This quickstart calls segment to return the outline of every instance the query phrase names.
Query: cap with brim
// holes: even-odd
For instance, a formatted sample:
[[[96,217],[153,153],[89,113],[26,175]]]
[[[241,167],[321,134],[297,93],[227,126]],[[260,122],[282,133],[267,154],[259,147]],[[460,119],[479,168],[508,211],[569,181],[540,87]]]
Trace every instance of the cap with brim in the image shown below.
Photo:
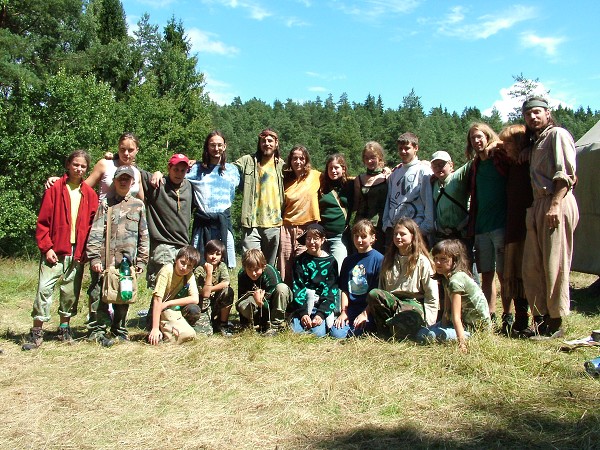
[[[113,179],[115,180],[119,178],[124,175],[128,175],[132,178],[135,178],[135,174],[133,169],[131,166],[127,165],[128,166],[121,166],[116,169]]]
[[[302,245],[306,245],[306,236],[308,232],[312,230],[316,231],[324,237],[325,237],[326,234],[324,229],[323,226],[317,223],[313,223],[313,224],[308,225],[304,233],[297,238],[297,242]]]
[[[169,160],[169,165],[176,165],[182,163],[189,164],[189,160],[187,156],[183,154],[174,154]]]
[[[437,151],[435,152],[434,152],[431,158],[431,161],[440,160],[446,162],[452,161],[451,157],[448,152],[444,151]]]
[[[534,98],[535,99],[530,99],[525,101],[522,106],[522,112],[524,112],[528,110],[536,107],[540,107],[546,109],[550,108],[549,107],[548,102],[542,99]]]

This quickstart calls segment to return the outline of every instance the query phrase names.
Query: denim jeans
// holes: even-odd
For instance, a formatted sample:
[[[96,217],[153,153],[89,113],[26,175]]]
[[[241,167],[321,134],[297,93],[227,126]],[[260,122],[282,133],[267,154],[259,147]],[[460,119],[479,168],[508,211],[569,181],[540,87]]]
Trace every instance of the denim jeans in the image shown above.
[[[457,334],[455,329],[451,326],[446,327],[442,327],[441,322],[437,322],[437,323],[430,327],[424,327],[420,329],[417,333],[416,338],[417,342],[424,343],[431,343],[435,341],[440,342],[444,342],[453,340],[457,340]],[[464,330],[465,338],[470,337],[470,332]]]
[[[324,319],[321,324],[315,327],[308,329],[309,330],[304,329],[300,321],[300,318],[294,317],[290,323],[291,330],[295,333],[309,333],[314,335],[317,337],[323,337],[327,335],[326,323]]]

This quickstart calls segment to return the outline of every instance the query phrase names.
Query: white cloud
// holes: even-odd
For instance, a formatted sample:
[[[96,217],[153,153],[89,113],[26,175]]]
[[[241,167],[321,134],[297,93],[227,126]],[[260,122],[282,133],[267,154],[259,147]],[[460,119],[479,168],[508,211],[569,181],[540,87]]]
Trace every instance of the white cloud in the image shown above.
[[[385,15],[398,14],[405,14],[410,12],[417,8],[422,1],[420,0],[366,0],[360,1],[334,0],[334,6],[341,11],[346,14],[373,20]]]
[[[263,7],[260,3],[255,1],[223,0],[203,0],[203,3],[208,4],[218,4],[234,9],[239,8],[245,10],[247,10],[251,18],[259,21],[271,16],[272,16],[272,13]]]
[[[204,72],[204,77],[206,84],[205,89],[210,99],[220,105],[225,105],[231,103],[234,97],[239,95],[232,91],[231,86],[227,83],[216,79],[211,76],[209,72]]]
[[[310,25],[308,24],[310,23],[304,21],[301,19],[295,17],[291,17],[287,19],[286,18],[285,23],[286,27],[290,28],[295,27],[302,27]]]
[[[346,75],[338,75],[334,74],[326,73],[325,74],[311,71],[306,71],[305,74],[310,77],[328,81],[333,81],[346,79]]]
[[[552,57],[556,56],[557,52],[557,47],[566,40],[562,37],[541,37],[531,33],[526,34],[521,34],[521,41],[522,45],[526,48],[541,48],[548,56]]]
[[[169,6],[177,0],[137,0],[139,1],[139,3],[147,5],[155,9],[160,9],[165,8]]]
[[[503,30],[509,29],[518,23],[532,19],[536,14],[535,8],[518,5],[516,5],[500,13],[492,14],[486,14],[467,21],[467,9],[459,6],[453,7],[443,20],[438,23],[438,31],[443,34],[468,40],[485,39],[498,33]]]
[[[196,28],[192,28],[186,32],[186,33],[192,45],[192,52],[205,53],[212,53],[230,56],[235,55],[239,53],[239,49],[233,46],[229,46],[222,42],[214,39],[217,35],[213,33],[203,31]]]
[[[490,116],[494,107],[498,110],[503,120],[507,122],[509,114],[515,111],[515,108],[520,108],[525,98],[523,97],[517,97],[515,98],[510,95],[511,91],[518,89],[519,85],[515,82],[510,87],[499,89],[500,99],[496,100],[489,108],[483,111],[483,114]],[[544,84],[540,82],[538,82],[536,87],[530,92],[530,95],[540,95],[547,99],[551,108],[554,109],[560,105],[564,107],[573,108],[573,106],[567,102],[548,94],[548,90]],[[565,98],[561,94],[560,97]]]

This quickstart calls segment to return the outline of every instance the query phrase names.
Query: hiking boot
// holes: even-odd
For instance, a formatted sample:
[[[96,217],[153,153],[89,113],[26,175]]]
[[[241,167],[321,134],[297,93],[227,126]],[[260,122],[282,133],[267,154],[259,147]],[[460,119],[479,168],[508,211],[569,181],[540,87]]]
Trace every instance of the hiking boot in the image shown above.
[[[539,335],[531,337],[532,340],[541,340],[556,339],[564,337],[564,332],[561,328],[562,324],[562,318],[551,318],[548,316],[544,316],[546,327],[544,331],[539,333]]]
[[[519,297],[514,299],[515,311],[515,320],[513,325],[512,330],[513,335],[521,332],[526,329],[529,325],[529,317],[528,312],[529,308],[527,299]]]
[[[521,337],[527,338],[531,338],[537,336],[545,336],[548,328],[547,320],[546,322],[545,317],[537,315],[533,317],[533,322],[531,326],[524,330],[520,333]]]
[[[513,314],[511,313],[503,313],[502,316],[502,323],[500,331],[501,334],[505,336],[510,336],[512,331],[515,319]]]
[[[26,351],[36,349],[42,345],[43,341],[43,331],[41,327],[32,327],[29,334],[26,338],[26,342],[22,346],[22,350]]]
[[[74,343],[74,338],[72,337],[72,333],[70,328],[69,326],[65,327],[59,326],[58,330],[57,339],[62,342],[66,344],[71,345]]]

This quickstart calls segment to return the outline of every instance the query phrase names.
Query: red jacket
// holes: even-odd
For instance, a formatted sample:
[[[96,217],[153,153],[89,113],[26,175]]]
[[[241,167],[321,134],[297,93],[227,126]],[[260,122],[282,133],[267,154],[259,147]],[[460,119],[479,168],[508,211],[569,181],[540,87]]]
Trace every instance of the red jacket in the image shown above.
[[[58,257],[71,255],[71,245],[70,240],[71,224],[70,196],[66,184],[68,175],[64,175],[48,190],[44,194],[37,222],[36,233],[37,244],[43,255],[52,248]],[[81,183],[81,199],[76,224],[76,238],[74,259],[79,262],[83,261],[87,239],[98,205],[98,197],[94,190],[85,183]]]

